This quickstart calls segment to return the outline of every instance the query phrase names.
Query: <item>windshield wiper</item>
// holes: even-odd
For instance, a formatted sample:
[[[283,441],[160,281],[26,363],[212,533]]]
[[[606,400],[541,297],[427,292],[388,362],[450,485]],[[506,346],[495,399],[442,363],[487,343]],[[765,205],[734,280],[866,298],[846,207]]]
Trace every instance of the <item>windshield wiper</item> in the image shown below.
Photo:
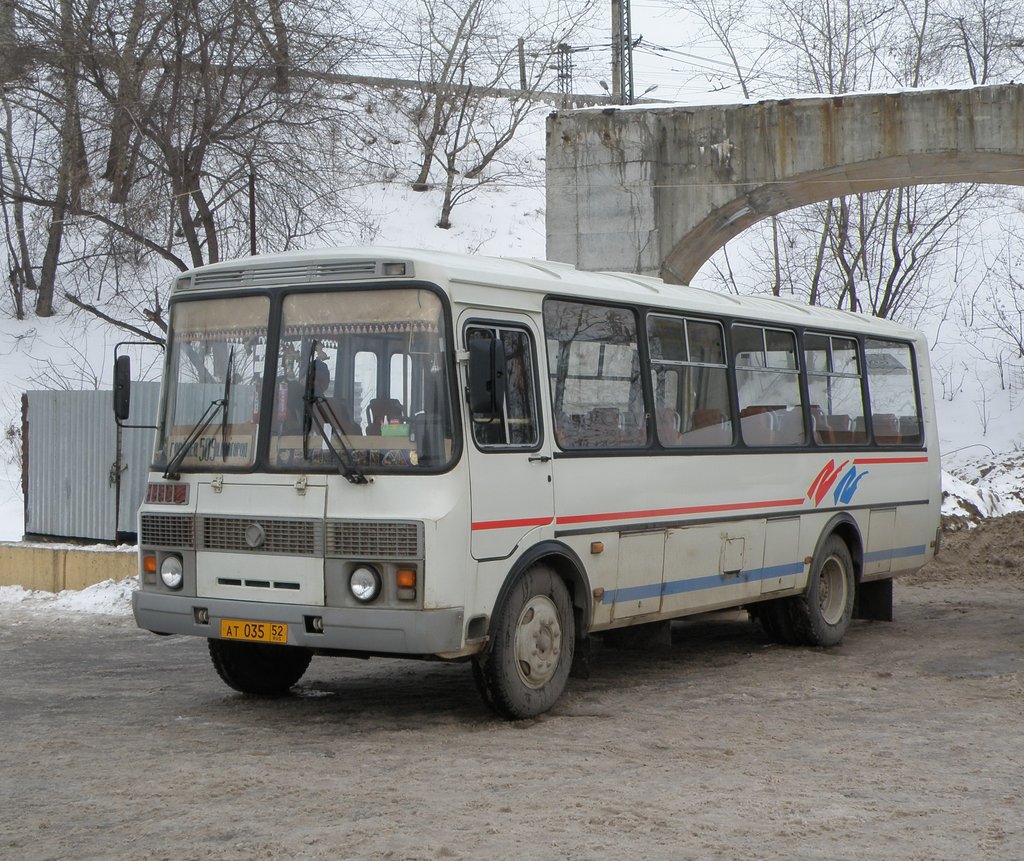
[[[325,397],[315,393],[315,372],[316,368],[315,353],[317,342],[315,339],[311,344],[305,379],[302,446],[303,445],[303,460],[309,460],[309,436],[315,422],[319,433],[338,465],[339,471],[351,484],[367,484],[371,482],[356,463],[351,447],[347,443],[338,418],[332,407]],[[331,424],[333,438],[337,440],[340,450],[334,446],[326,431],[326,424]]]
[[[221,426],[221,440],[222,462],[226,462],[228,453],[227,429],[229,413],[229,399],[232,382],[233,370],[234,344],[232,346],[229,355],[226,371],[225,378],[223,398],[223,412]]]
[[[214,399],[208,406],[203,414],[193,427],[184,441],[168,463],[163,475],[163,479],[177,480],[180,476],[177,471],[190,449],[212,422],[218,410],[223,408],[226,414],[228,402],[224,399]]]

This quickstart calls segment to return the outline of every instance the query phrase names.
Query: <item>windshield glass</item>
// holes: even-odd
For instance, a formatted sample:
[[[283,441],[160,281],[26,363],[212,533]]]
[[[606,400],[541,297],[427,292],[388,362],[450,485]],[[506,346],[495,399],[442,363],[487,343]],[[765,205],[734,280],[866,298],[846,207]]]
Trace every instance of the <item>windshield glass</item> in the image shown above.
[[[282,469],[345,469],[338,459],[347,457],[357,469],[436,469],[449,464],[453,449],[452,412],[445,359],[445,330],[441,300],[425,289],[406,288],[292,294],[284,297],[270,446],[270,467]],[[317,419],[310,421],[306,408],[311,404],[317,406]]]
[[[160,425],[154,459],[156,466],[166,466],[193,434],[206,425],[191,444],[178,465],[183,468],[246,468],[252,466],[255,458],[261,384],[266,353],[269,299],[255,296],[249,297],[176,302],[171,309],[171,346]]]

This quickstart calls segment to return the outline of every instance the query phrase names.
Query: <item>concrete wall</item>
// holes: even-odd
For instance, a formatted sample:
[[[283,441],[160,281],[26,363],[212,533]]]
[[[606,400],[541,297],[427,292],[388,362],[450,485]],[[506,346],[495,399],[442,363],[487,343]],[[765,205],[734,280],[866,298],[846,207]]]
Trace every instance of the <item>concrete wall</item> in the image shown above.
[[[41,545],[2,543],[0,547],[0,586],[17,585],[29,589],[57,592],[67,589],[78,590],[109,579],[120,580],[137,573],[137,555],[135,551],[56,548]]]

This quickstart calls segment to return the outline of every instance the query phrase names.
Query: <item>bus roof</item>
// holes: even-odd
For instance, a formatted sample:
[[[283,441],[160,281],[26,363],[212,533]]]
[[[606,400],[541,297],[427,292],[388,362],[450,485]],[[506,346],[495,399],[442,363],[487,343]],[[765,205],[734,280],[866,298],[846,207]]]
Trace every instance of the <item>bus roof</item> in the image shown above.
[[[516,290],[543,296],[551,293],[585,299],[660,307],[673,310],[797,325],[906,336],[918,334],[914,330],[881,318],[802,303],[778,297],[724,294],[692,287],[667,284],[659,278],[625,273],[581,271],[569,264],[534,259],[489,257],[451,252],[380,246],[307,249],[256,256],[206,265],[179,274],[173,291],[270,287],[358,280],[414,278],[440,284],[463,284]]]

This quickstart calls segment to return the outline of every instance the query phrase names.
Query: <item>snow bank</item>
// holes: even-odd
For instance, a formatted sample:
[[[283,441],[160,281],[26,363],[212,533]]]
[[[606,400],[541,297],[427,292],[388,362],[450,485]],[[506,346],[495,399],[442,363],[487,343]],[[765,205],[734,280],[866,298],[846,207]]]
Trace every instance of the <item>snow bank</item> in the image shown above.
[[[1012,452],[999,460],[991,459],[969,462],[942,473],[943,502],[942,513],[944,517],[962,521],[969,528],[975,526],[982,519],[1002,516],[1024,510],[1024,457],[1021,452]]]
[[[80,590],[66,590],[56,593],[39,590],[28,590],[19,586],[0,586],[0,606],[18,605],[33,609],[42,609],[63,612],[99,615],[127,615],[131,613],[131,595],[138,585],[138,578],[134,576],[119,581],[107,580]]]

